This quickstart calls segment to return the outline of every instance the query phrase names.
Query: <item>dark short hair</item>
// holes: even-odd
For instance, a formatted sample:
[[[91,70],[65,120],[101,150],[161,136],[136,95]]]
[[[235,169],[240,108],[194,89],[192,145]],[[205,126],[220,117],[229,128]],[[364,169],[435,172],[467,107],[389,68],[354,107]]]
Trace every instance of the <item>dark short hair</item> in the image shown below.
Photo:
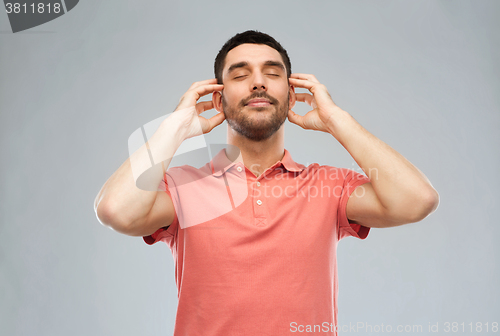
[[[274,38],[267,34],[253,30],[248,30],[244,32],[236,34],[226,42],[217,54],[214,64],[214,72],[219,84],[222,84],[222,72],[225,64],[225,60],[228,52],[239,45],[247,43],[268,45],[278,51],[282,58],[287,72],[287,77],[290,77],[291,71],[291,63],[286,50]]]

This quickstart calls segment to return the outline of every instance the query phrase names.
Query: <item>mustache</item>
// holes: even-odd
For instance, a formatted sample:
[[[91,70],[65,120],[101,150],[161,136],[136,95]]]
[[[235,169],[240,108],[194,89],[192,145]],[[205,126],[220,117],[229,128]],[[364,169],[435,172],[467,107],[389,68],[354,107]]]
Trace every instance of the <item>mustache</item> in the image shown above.
[[[240,104],[243,106],[244,106],[251,100],[257,98],[264,98],[269,100],[271,104],[277,105],[279,103],[278,100],[273,97],[269,95],[264,91],[259,91],[261,92],[256,92],[252,94],[248,97],[247,98],[242,100]]]

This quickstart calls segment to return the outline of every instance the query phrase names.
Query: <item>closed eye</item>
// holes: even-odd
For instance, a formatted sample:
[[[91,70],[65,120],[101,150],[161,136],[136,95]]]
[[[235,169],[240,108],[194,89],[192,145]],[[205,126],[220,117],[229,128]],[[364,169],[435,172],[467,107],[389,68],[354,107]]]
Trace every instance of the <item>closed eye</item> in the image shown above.
[[[238,79],[248,76],[246,75],[242,75],[240,76],[234,77],[234,79]],[[267,75],[276,77],[280,77],[280,75],[278,74],[267,74]]]

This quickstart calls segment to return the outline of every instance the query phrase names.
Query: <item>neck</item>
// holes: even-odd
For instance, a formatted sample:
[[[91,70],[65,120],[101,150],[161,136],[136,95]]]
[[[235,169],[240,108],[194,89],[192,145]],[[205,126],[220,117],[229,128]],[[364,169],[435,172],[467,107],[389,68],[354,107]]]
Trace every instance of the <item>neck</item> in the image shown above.
[[[256,177],[260,176],[264,171],[282,159],[284,155],[284,123],[282,127],[269,138],[261,141],[253,141],[232,130],[228,124],[228,137],[227,135],[228,144],[238,147],[240,154],[238,153],[236,148],[229,146],[226,150],[227,157],[232,161],[242,162]]]

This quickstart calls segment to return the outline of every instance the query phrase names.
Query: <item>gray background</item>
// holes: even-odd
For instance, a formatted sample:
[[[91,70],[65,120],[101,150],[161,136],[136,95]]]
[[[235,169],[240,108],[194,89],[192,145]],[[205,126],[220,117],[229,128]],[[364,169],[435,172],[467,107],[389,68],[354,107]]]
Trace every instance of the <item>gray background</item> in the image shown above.
[[[172,253],[163,242],[149,247],[140,237],[123,236],[99,224],[93,210],[93,200],[106,179],[128,158],[127,139],[132,132],[145,123],[173,111],[181,96],[193,82],[213,77],[213,59],[224,42],[234,34],[251,28],[270,33],[288,49],[294,72],[312,73],[326,85],[336,104],[353,115],[365,128],[400,152],[426,174],[441,196],[439,210],[421,222],[388,229],[373,229],[365,241],[350,237],[339,243],[339,325],[365,323],[373,326],[421,325],[426,336],[429,324],[437,325],[442,334],[445,322],[464,323],[467,331],[478,322],[489,324],[499,321],[499,247],[494,242],[500,232],[497,218],[500,110],[499,91],[500,1],[232,1],[99,1],[81,1],[71,12],[53,21],[22,33],[11,34],[6,13],[0,14],[1,201],[0,252],[0,335],[172,335],[177,301]],[[285,146],[296,161],[358,169],[348,152],[329,134],[303,130],[287,121]],[[209,143],[225,142],[227,122],[205,137]],[[302,114],[308,110],[304,105],[295,109]]]

